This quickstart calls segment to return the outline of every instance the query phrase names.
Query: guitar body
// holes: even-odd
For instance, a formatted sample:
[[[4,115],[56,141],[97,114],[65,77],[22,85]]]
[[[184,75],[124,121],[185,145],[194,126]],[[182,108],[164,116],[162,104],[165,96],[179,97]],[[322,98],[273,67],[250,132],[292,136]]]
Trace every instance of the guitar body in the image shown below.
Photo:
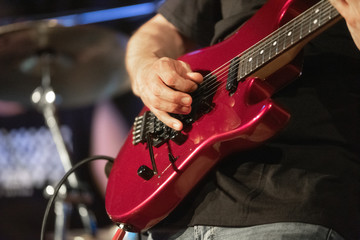
[[[274,70],[265,75],[261,73],[261,80],[255,75],[239,82],[237,89],[232,95],[223,87],[219,87],[213,95],[211,111],[203,115],[192,124],[190,130],[185,133],[187,139],[180,144],[170,141],[152,149],[158,172],[151,179],[145,180],[137,175],[138,168],[142,165],[151,166],[151,162],[148,145],[144,143],[134,145],[132,141],[132,134],[130,133],[116,159],[110,174],[106,194],[106,209],[113,222],[124,225],[128,231],[142,231],[152,227],[168,215],[205,175],[225,156],[231,153],[255,147],[261,144],[282,129],[289,119],[289,114],[282,108],[272,101],[271,94],[299,74],[300,67],[288,62],[277,62]],[[245,24],[232,36],[219,44],[182,56],[180,59],[190,64],[194,71],[207,72],[212,72],[265,37],[285,23],[308,8],[304,2],[311,5],[310,1],[292,0],[270,0]],[[216,82],[223,81],[226,85],[227,77],[216,76]],[[175,162],[169,159],[169,153],[176,158]],[[140,115],[149,109],[144,108]],[[276,81],[271,80],[276,76]],[[223,69],[227,72],[227,66]]]

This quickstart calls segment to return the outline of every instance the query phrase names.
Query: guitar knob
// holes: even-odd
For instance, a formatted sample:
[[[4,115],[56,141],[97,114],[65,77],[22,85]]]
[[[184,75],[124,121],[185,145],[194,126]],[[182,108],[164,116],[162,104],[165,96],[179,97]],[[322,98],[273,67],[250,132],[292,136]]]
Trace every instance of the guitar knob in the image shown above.
[[[154,171],[145,165],[141,165],[143,166],[140,166],[137,172],[137,174],[145,180],[147,180],[147,181],[151,179],[154,175]]]

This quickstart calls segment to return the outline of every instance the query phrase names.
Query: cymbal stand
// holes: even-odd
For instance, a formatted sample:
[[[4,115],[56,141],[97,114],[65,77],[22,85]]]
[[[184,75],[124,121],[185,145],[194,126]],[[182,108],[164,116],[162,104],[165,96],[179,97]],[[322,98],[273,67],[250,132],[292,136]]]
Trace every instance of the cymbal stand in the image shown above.
[[[33,92],[31,98],[32,103],[34,103],[43,114],[45,122],[49,129],[58,152],[62,164],[66,172],[72,168],[69,152],[61,133],[55,112],[55,103],[56,95],[51,86],[50,64],[52,55],[49,53],[45,52],[40,54],[40,58],[42,69],[42,77],[41,86],[37,87]],[[55,221],[54,240],[65,240],[67,223],[70,214],[72,210],[72,203],[71,202],[72,197],[68,198],[70,201],[66,201],[66,197],[69,193],[64,185],[65,190],[63,196],[57,198],[55,204],[55,214],[56,218]],[[95,235],[96,229],[96,221],[92,213],[87,208],[85,204],[83,204],[80,195],[80,200],[76,200],[77,208],[85,229],[90,235]],[[80,189],[80,185],[75,173],[72,173],[67,180],[69,186],[72,191],[78,194],[81,194]],[[75,199],[79,199],[77,196]]]

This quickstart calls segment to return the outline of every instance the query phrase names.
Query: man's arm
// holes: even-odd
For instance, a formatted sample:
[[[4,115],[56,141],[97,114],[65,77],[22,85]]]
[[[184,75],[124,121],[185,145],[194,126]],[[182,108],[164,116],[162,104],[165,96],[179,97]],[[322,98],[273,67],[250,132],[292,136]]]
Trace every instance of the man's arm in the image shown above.
[[[346,21],[349,30],[355,43],[359,50],[360,50],[360,0],[329,0],[332,4],[344,18]]]
[[[146,106],[165,124],[177,130],[181,130],[183,126],[179,120],[171,117],[168,113],[186,114],[190,113],[192,99],[188,93],[194,91],[203,78],[199,73],[192,72],[188,64],[181,61],[173,60],[183,54],[193,45],[179,33],[176,28],[161,15],[158,14],[138,29],[130,39],[128,43],[126,57],[126,65],[131,81],[133,92],[140,97]]]

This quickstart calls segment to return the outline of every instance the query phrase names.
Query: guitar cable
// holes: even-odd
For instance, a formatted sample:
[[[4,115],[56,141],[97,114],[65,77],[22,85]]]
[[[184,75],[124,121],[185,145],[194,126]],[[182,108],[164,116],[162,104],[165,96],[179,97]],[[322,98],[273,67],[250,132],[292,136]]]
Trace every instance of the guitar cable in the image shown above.
[[[74,165],[63,177],[59,182],[55,188],[54,193],[49,200],[47,205],[45,211],[42,223],[41,231],[40,240],[44,240],[44,237],[47,220],[50,210],[54,202],[55,198],[56,198],[61,187],[65,182],[69,176],[70,175],[79,168],[85,164],[86,164],[92,161],[99,160],[107,160],[109,164],[110,162],[111,164],[114,162],[114,158],[108,156],[98,155],[99,156],[95,156],[87,158],[86,158]],[[124,235],[119,231],[119,238],[112,238],[115,239],[122,239],[120,235]]]
[[[123,240],[124,237],[126,233],[125,230],[119,227],[116,232],[112,239],[113,240]]]

